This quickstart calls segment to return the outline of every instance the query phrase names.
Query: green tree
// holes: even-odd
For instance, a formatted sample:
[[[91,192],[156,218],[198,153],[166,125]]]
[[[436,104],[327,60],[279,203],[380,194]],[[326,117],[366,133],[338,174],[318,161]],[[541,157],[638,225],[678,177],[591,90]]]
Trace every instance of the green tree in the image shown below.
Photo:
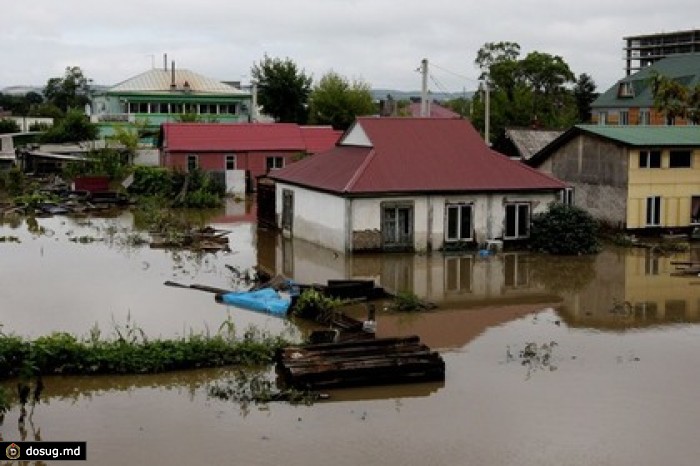
[[[97,126],[91,123],[81,110],[70,110],[67,115],[47,131],[41,137],[41,142],[59,143],[89,141],[96,139],[99,131]]]
[[[577,115],[576,103],[573,92],[567,87],[574,82],[575,76],[562,57],[536,51],[529,53],[525,58],[520,58],[520,45],[512,42],[485,43],[477,53],[475,63],[481,70],[481,76],[490,91],[490,117],[491,139],[495,141],[494,148],[499,149],[499,141],[505,141],[505,128],[510,126],[560,128],[568,127],[576,121]],[[483,131],[485,127],[485,89],[482,84],[481,92],[474,95],[472,102],[473,113],[471,117],[476,127]]]
[[[585,73],[581,73],[578,78],[573,92],[575,97],[578,115],[578,122],[583,123],[591,122],[591,104],[598,96],[596,89],[596,85],[591,76]]]
[[[82,71],[79,67],[67,67],[63,77],[55,77],[49,79],[44,90],[44,94],[48,102],[53,104],[64,112],[72,108],[78,108],[82,109],[89,101],[89,81],[84,75]]]
[[[9,133],[15,133],[20,131],[20,127],[14,120],[6,119],[0,119],[0,134]]]
[[[352,124],[356,117],[375,113],[376,109],[371,96],[370,85],[361,81],[350,82],[345,78],[332,71],[323,76],[310,95],[310,122],[316,124],[331,124],[333,128],[345,130]]]
[[[667,120],[671,121],[677,117],[686,117],[697,118],[697,100],[699,100],[697,87],[693,90],[685,86],[678,81],[674,79],[654,71],[650,79],[654,103],[654,107],[665,115]]]
[[[254,64],[251,70],[252,77],[256,80],[258,89],[258,101],[265,113],[270,115],[278,122],[292,122],[303,124],[307,122],[307,105],[311,90],[312,78],[306,75],[303,70],[299,70],[296,64],[290,59],[271,58],[267,55],[258,63]]]

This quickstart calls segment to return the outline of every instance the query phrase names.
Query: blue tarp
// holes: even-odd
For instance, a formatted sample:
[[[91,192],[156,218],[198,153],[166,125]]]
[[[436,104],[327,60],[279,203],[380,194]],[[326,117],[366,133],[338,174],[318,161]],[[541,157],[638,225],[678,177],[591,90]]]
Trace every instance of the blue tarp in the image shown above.
[[[259,290],[246,292],[232,292],[221,294],[220,298],[223,303],[246,309],[267,313],[278,316],[286,316],[288,310],[291,303],[291,299],[287,297],[282,297],[278,292],[271,288],[264,288]]]

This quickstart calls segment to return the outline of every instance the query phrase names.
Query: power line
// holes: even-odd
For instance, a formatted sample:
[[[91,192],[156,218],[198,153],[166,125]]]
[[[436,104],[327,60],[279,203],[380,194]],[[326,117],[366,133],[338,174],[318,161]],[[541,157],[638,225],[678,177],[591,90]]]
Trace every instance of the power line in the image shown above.
[[[431,67],[434,67],[439,69],[445,72],[453,75],[462,79],[463,79],[476,83],[482,82],[480,80],[469,77],[450,70],[441,66],[438,65],[433,62],[430,62]]]

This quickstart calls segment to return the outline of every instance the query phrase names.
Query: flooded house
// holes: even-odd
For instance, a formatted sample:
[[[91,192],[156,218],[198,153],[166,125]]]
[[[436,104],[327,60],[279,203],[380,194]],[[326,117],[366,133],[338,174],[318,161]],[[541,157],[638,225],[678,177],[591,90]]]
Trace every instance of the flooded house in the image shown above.
[[[490,149],[470,123],[460,119],[398,118],[358,118],[332,149],[269,174],[276,183],[276,223],[287,234],[339,251],[424,251],[444,249],[459,249],[489,242],[499,247],[505,242],[522,240],[529,237],[531,215],[547,211],[549,203],[559,199],[566,184],[550,176],[526,166]]]
[[[301,126],[294,123],[241,123],[235,124],[213,123],[164,123],[159,137],[160,159],[160,166],[187,171],[197,168],[207,172],[218,173],[224,178],[227,192],[234,193],[243,193],[255,190],[257,178],[274,170],[282,168],[298,159],[329,149],[335,145],[342,133],[329,126]]]
[[[566,199],[590,212],[593,216],[615,227],[635,231],[687,230],[700,224],[700,130],[695,126],[630,126],[576,125],[532,157],[528,163],[542,171],[563,180],[570,186]]]

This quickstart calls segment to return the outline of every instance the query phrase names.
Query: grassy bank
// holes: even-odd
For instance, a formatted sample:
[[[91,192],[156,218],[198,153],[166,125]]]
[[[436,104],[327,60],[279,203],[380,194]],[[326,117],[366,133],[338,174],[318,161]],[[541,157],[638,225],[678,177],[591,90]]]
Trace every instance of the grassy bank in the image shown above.
[[[252,366],[270,364],[277,349],[289,344],[284,339],[268,335],[253,328],[248,329],[241,337],[236,336],[233,324],[230,320],[223,323],[216,335],[194,334],[175,339],[148,339],[139,328],[131,324],[115,328],[115,337],[110,339],[102,338],[98,329],[93,329],[88,337],[82,339],[67,333],[56,333],[30,340],[11,334],[0,333],[0,379],[19,378],[21,384],[29,384],[30,380],[53,374],[76,375],[103,374],[137,374],[235,365]],[[0,387],[0,414],[9,407],[10,395]]]

